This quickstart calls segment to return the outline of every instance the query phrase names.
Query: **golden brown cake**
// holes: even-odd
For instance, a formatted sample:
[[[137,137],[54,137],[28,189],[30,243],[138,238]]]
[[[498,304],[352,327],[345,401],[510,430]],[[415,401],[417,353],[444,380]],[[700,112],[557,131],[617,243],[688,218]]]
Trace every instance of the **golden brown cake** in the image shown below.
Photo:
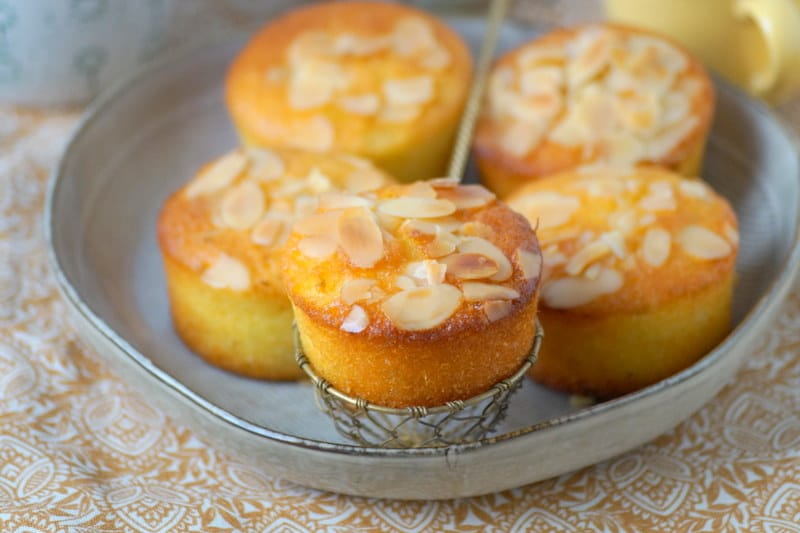
[[[389,178],[367,161],[345,155],[322,155],[291,149],[238,149],[204,166],[196,177],[167,200],[158,219],[158,240],[163,255],[174,326],[188,346],[211,363],[246,376],[279,380],[299,378],[302,374],[293,357],[292,311],[280,278],[280,253],[295,219],[314,211],[320,203],[335,200],[339,189],[352,193],[369,190],[389,183]]]
[[[544,261],[540,316],[546,335],[538,361],[529,375],[544,384],[570,392],[599,397],[611,397],[634,391],[688,367],[722,340],[729,330],[734,269],[738,246],[737,220],[728,202],[699,180],[688,180],[663,169],[639,169],[628,171],[595,169],[579,172],[568,172],[528,184],[508,198],[510,206],[527,217],[538,230]]]
[[[591,164],[619,166],[659,165],[691,177],[698,175],[715,105],[713,87],[701,64],[672,42],[647,31],[623,26],[593,24],[549,33],[504,55],[493,68],[483,112],[477,125],[474,148],[484,183],[502,198],[521,185],[543,176]]]
[[[477,395],[518,370],[531,348],[534,335],[541,257],[535,235],[525,219],[494,199],[494,195],[479,185],[457,186],[455,180],[441,179],[382,189],[321,206],[318,213],[297,223],[287,245],[284,261],[284,276],[306,355],[315,371],[339,390],[376,404],[393,407],[432,406]]]
[[[394,3],[344,1],[321,3],[293,11],[269,23],[246,46],[232,64],[226,79],[226,101],[235,125],[245,145],[286,145],[320,151],[333,149],[364,156],[402,181],[432,178],[445,172],[455,133],[466,99],[472,73],[471,57],[463,41],[441,21],[415,8]]]

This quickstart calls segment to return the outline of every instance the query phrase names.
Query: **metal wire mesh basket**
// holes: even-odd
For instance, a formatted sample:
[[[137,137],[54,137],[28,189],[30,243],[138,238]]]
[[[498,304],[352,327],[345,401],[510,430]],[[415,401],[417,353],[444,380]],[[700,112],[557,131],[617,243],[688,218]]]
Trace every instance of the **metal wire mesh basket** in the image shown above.
[[[493,431],[506,414],[511,396],[519,389],[526,372],[536,361],[544,334],[537,320],[535,335],[531,349],[520,368],[511,376],[497,383],[485,392],[469,399],[453,401],[441,406],[429,407],[415,406],[403,408],[393,408],[372,404],[362,399],[350,396],[336,389],[327,381],[315,373],[303,350],[296,326],[294,328],[295,356],[298,364],[313,382],[318,407],[330,417],[339,433],[346,438],[361,445],[394,448],[438,447],[477,441]]]

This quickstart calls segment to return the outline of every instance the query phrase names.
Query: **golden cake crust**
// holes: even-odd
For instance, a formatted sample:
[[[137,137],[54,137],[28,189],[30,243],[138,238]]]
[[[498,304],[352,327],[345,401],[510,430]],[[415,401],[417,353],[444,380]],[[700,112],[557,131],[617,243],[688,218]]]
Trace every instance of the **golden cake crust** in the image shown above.
[[[729,329],[734,270],[739,241],[737,220],[728,202],[700,180],[687,180],[663,169],[607,170],[596,169],[559,174],[526,185],[509,197],[509,205],[538,226],[544,264],[539,316],[547,334],[538,361],[529,374],[538,381],[562,390],[602,397],[616,396],[649,385],[690,365],[720,341]]]
[[[226,101],[234,122],[246,144],[285,144],[322,151],[332,149],[358,154],[371,159],[397,177],[406,180],[432,177],[437,174],[419,176],[423,172],[441,172],[468,90],[472,67],[470,54],[462,40],[438,19],[412,7],[391,3],[346,1],[321,3],[292,11],[268,24],[249,42],[232,64],[226,78]],[[417,148],[415,166],[407,163],[408,149]]]
[[[158,240],[164,258],[175,326],[184,340],[202,356],[219,366],[251,376],[275,379],[297,378],[301,374],[293,361],[291,337],[291,309],[282,284],[280,272],[280,254],[295,219],[316,209],[320,196],[335,195],[337,190],[362,191],[390,183],[390,178],[366,161],[347,155],[329,154],[325,156],[293,149],[237,149],[203,166],[196,177],[165,201],[157,223]]]
[[[298,223],[288,243],[284,263],[284,277],[296,314],[307,355],[318,373],[346,392],[386,406],[436,405],[480,392],[516,371],[532,345],[541,258],[535,236],[525,219],[494,199],[493,195],[479,186],[457,186],[450,180],[384,188],[375,195],[363,195],[369,204],[332,212],[338,220],[316,225],[313,220],[331,216],[330,210]],[[381,249],[367,262],[348,254],[345,219],[358,216],[368,217],[379,230]],[[338,235],[327,236],[338,244],[323,258],[309,252],[304,242],[322,237],[313,227],[339,227]],[[475,207],[455,209],[455,204]]]
[[[502,56],[492,70],[485,109],[477,125],[474,147],[485,183],[503,198],[515,188],[533,179],[588,164],[641,165],[659,165],[689,176],[697,176],[715,105],[713,87],[702,65],[682,48],[670,40],[643,30],[615,24],[591,25],[555,30]],[[596,62],[579,60],[591,56],[592,51],[597,55]],[[574,68],[580,63],[586,69]]]

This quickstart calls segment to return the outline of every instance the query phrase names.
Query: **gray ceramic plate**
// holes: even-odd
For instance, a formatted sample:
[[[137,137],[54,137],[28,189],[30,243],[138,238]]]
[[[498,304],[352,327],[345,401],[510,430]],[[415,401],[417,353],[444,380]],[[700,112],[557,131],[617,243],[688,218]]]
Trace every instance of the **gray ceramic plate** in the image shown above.
[[[247,380],[209,366],[185,348],[172,330],[155,230],[156,215],[165,197],[192,176],[200,164],[232,148],[237,142],[223,106],[222,81],[227,65],[243,43],[239,41],[217,46],[156,66],[106,97],[89,112],[71,142],[51,185],[46,222],[57,279],[78,329],[112,367],[171,415],[222,449],[271,473],[307,486],[360,495],[403,498],[446,498],[480,494],[533,482],[608,458],[649,440],[674,426],[712,397],[732,376],[787,294],[799,259],[797,238],[799,169],[793,141],[765,108],[725,85],[719,87],[719,107],[707,155],[704,176],[733,203],[740,218],[742,240],[734,307],[734,331],[721,345],[688,370],[635,394],[582,409],[571,407],[568,397],[528,383],[513,400],[509,415],[494,437],[471,445],[409,450],[363,448],[346,443],[316,408],[310,386],[304,383],[282,384]],[[482,21],[452,18],[451,23],[475,45],[482,34]],[[501,46],[508,47],[532,36],[530,30],[507,25]]]

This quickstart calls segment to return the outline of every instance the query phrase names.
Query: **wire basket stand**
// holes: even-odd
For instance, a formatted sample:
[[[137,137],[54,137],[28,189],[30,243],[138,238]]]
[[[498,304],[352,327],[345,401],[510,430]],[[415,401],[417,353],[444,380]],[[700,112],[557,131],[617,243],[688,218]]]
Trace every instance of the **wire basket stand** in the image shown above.
[[[465,400],[458,400],[434,407],[415,406],[403,408],[394,408],[372,404],[363,399],[350,396],[334,388],[331,383],[316,374],[304,352],[297,329],[294,325],[295,358],[298,364],[308,376],[313,384],[318,407],[331,418],[339,434],[360,445],[387,448],[404,448],[437,447],[474,442],[490,434],[505,417],[511,396],[519,389],[526,373],[536,361],[544,334],[543,329],[537,320],[532,347],[519,369],[511,376],[497,383],[485,392]]]

